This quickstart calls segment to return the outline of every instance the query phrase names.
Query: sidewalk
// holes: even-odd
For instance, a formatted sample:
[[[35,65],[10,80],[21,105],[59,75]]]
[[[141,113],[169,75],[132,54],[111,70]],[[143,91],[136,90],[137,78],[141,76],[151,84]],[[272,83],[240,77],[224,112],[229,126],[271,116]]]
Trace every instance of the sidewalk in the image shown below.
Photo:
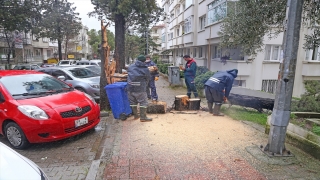
[[[320,179],[320,162],[311,157],[298,149],[289,144],[285,144],[295,157],[268,158],[259,148],[260,145],[266,145],[269,136],[263,132],[263,128],[250,125],[250,123],[233,120],[227,117],[215,117],[204,111],[200,111],[195,114],[175,114],[169,112],[165,114],[153,114],[147,115],[153,118],[152,122],[142,122],[130,118],[125,121],[114,120],[107,140],[110,152],[104,152],[110,158],[105,161],[105,167],[101,167],[96,179],[199,179],[226,179],[245,180],[270,179],[274,180],[281,179]],[[186,89],[182,88],[171,88],[166,80],[162,76],[156,84],[160,101],[166,101],[169,106],[173,106],[175,95],[182,95],[186,94]],[[206,107],[205,99],[201,99],[201,107]]]

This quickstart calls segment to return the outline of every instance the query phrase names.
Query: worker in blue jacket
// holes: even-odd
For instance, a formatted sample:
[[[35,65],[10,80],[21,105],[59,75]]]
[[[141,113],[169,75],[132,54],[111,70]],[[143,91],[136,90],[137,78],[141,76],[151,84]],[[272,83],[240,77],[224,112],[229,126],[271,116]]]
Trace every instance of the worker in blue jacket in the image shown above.
[[[224,116],[222,115],[224,114],[220,113],[221,106],[223,101],[226,101],[229,96],[235,78],[237,77],[238,72],[237,68],[232,70],[224,71],[220,71],[216,72],[213,76],[208,79],[205,84],[205,93],[208,105],[209,112],[216,116]],[[215,103],[214,109],[212,109],[213,103]]]
[[[180,69],[184,71],[185,81],[187,88],[187,94],[190,99],[191,97],[191,96],[192,91],[196,99],[198,96],[198,94],[195,86],[195,82],[194,80],[196,75],[197,65],[195,60],[188,55],[184,55],[183,58],[186,62],[186,63],[185,67],[180,67]]]
[[[155,80],[156,82],[159,78],[159,74],[157,66],[155,62],[151,60],[151,59],[150,55],[146,55],[146,59],[145,63],[149,68],[151,76],[149,83],[147,87],[147,95],[148,99],[152,99],[152,101],[156,101],[158,100],[158,96],[156,91]],[[151,94],[150,92],[151,89]]]
[[[128,74],[126,92],[127,90],[128,97],[132,110],[134,117],[134,119],[139,119],[137,106],[140,105],[140,120],[141,122],[152,121],[152,118],[148,118],[146,115],[147,111],[148,101],[147,97],[146,88],[151,76],[148,68],[145,63],[146,59],[144,55],[140,55],[139,57],[138,55],[137,61],[129,66],[127,72]]]

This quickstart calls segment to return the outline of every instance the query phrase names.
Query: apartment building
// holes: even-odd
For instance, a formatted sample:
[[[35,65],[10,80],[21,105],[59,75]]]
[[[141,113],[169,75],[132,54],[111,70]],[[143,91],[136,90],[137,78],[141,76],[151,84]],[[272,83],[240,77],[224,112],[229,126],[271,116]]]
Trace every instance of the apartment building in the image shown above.
[[[25,63],[41,63],[45,62],[49,59],[58,58],[58,45],[57,41],[53,41],[48,38],[39,38],[34,35],[30,33],[12,32],[9,39],[11,47],[13,40],[15,43],[14,52],[15,50],[15,58],[13,58],[11,51],[10,64]],[[73,59],[87,59],[91,54],[91,48],[88,42],[88,34],[87,36],[88,28],[84,26],[80,31],[78,36],[71,40],[68,44],[68,48],[67,55],[65,54],[65,42],[62,42],[62,47],[63,59],[67,59],[68,55],[73,55]],[[9,49],[6,36],[5,36],[4,32],[0,30],[0,64],[7,64],[7,56]]]
[[[150,51],[150,49],[149,52],[151,52],[152,55],[159,55],[160,51],[162,50],[161,45],[162,42],[161,37],[162,33],[162,29],[166,27],[165,26],[164,24],[158,24],[160,25],[156,25],[152,27],[150,31],[150,35],[154,42],[158,45],[160,46],[156,47],[152,47],[154,48]]]
[[[242,56],[239,49],[234,49],[227,51],[224,49],[219,49],[220,38],[218,32],[220,31],[221,21],[227,14],[228,4],[233,1],[221,0],[162,0],[162,6],[168,16],[165,23],[165,26],[162,30],[162,34],[161,56],[163,61],[167,61],[176,65],[184,62],[181,56],[188,54],[197,61],[198,66],[206,66],[212,71],[218,71],[232,69],[236,68],[240,71],[233,85],[240,86],[256,90],[260,90],[271,93],[275,93],[279,70],[279,66],[282,59],[282,52],[281,47],[283,39],[283,33],[276,38],[270,40],[266,35],[264,39],[264,51],[259,53],[254,59],[248,56]],[[320,58],[318,54],[312,61],[311,57],[312,51],[306,51],[302,48],[304,43],[304,34],[310,33],[308,29],[302,26],[301,31],[298,58],[293,96],[298,97],[305,92],[303,84],[303,80],[320,80],[320,64]],[[317,50],[319,54],[319,48]]]

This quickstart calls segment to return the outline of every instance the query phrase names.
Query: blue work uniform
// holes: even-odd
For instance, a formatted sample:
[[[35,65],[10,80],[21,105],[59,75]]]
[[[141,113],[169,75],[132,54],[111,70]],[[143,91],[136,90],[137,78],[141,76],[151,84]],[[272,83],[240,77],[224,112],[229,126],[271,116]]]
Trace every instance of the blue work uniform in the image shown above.
[[[147,87],[147,91],[146,89],[148,99],[157,100],[158,100],[158,96],[156,90],[155,81],[155,77],[159,77],[158,69],[157,71],[151,72],[150,73],[151,75],[149,83]],[[157,66],[152,60],[149,62],[146,61],[145,63],[148,67],[152,66],[157,67]],[[151,94],[150,92],[151,89]]]
[[[127,71],[128,73],[127,83],[127,88],[126,88],[130,104],[131,105],[138,105],[138,103],[140,103],[140,107],[147,107],[148,103],[147,97],[146,90],[147,85],[150,80],[150,76],[151,76],[148,68],[145,63],[137,60],[135,63],[129,66]]]
[[[232,69],[234,70],[224,71],[220,71],[216,72],[213,76],[208,79],[205,84],[205,91],[207,102],[210,103],[222,104],[223,100],[223,96],[224,97],[228,98],[235,78],[237,77],[237,73],[238,73],[236,69]]]
[[[191,96],[192,91],[194,95],[196,97],[198,97],[198,94],[195,86],[195,82],[194,80],[196,75],[197,65],[193,58],[187,62],[185,66],[184,74],[185,78],[185,82],[187,87],[187,94],[190,99]]]

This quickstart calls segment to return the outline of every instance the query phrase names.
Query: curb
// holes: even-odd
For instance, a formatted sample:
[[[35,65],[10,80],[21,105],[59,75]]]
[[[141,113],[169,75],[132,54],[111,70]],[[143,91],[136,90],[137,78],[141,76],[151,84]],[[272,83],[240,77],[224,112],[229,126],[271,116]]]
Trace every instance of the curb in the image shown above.
[[[100,112],[100,117],[108,117],[109,116],[109,112],[101,111]]]

